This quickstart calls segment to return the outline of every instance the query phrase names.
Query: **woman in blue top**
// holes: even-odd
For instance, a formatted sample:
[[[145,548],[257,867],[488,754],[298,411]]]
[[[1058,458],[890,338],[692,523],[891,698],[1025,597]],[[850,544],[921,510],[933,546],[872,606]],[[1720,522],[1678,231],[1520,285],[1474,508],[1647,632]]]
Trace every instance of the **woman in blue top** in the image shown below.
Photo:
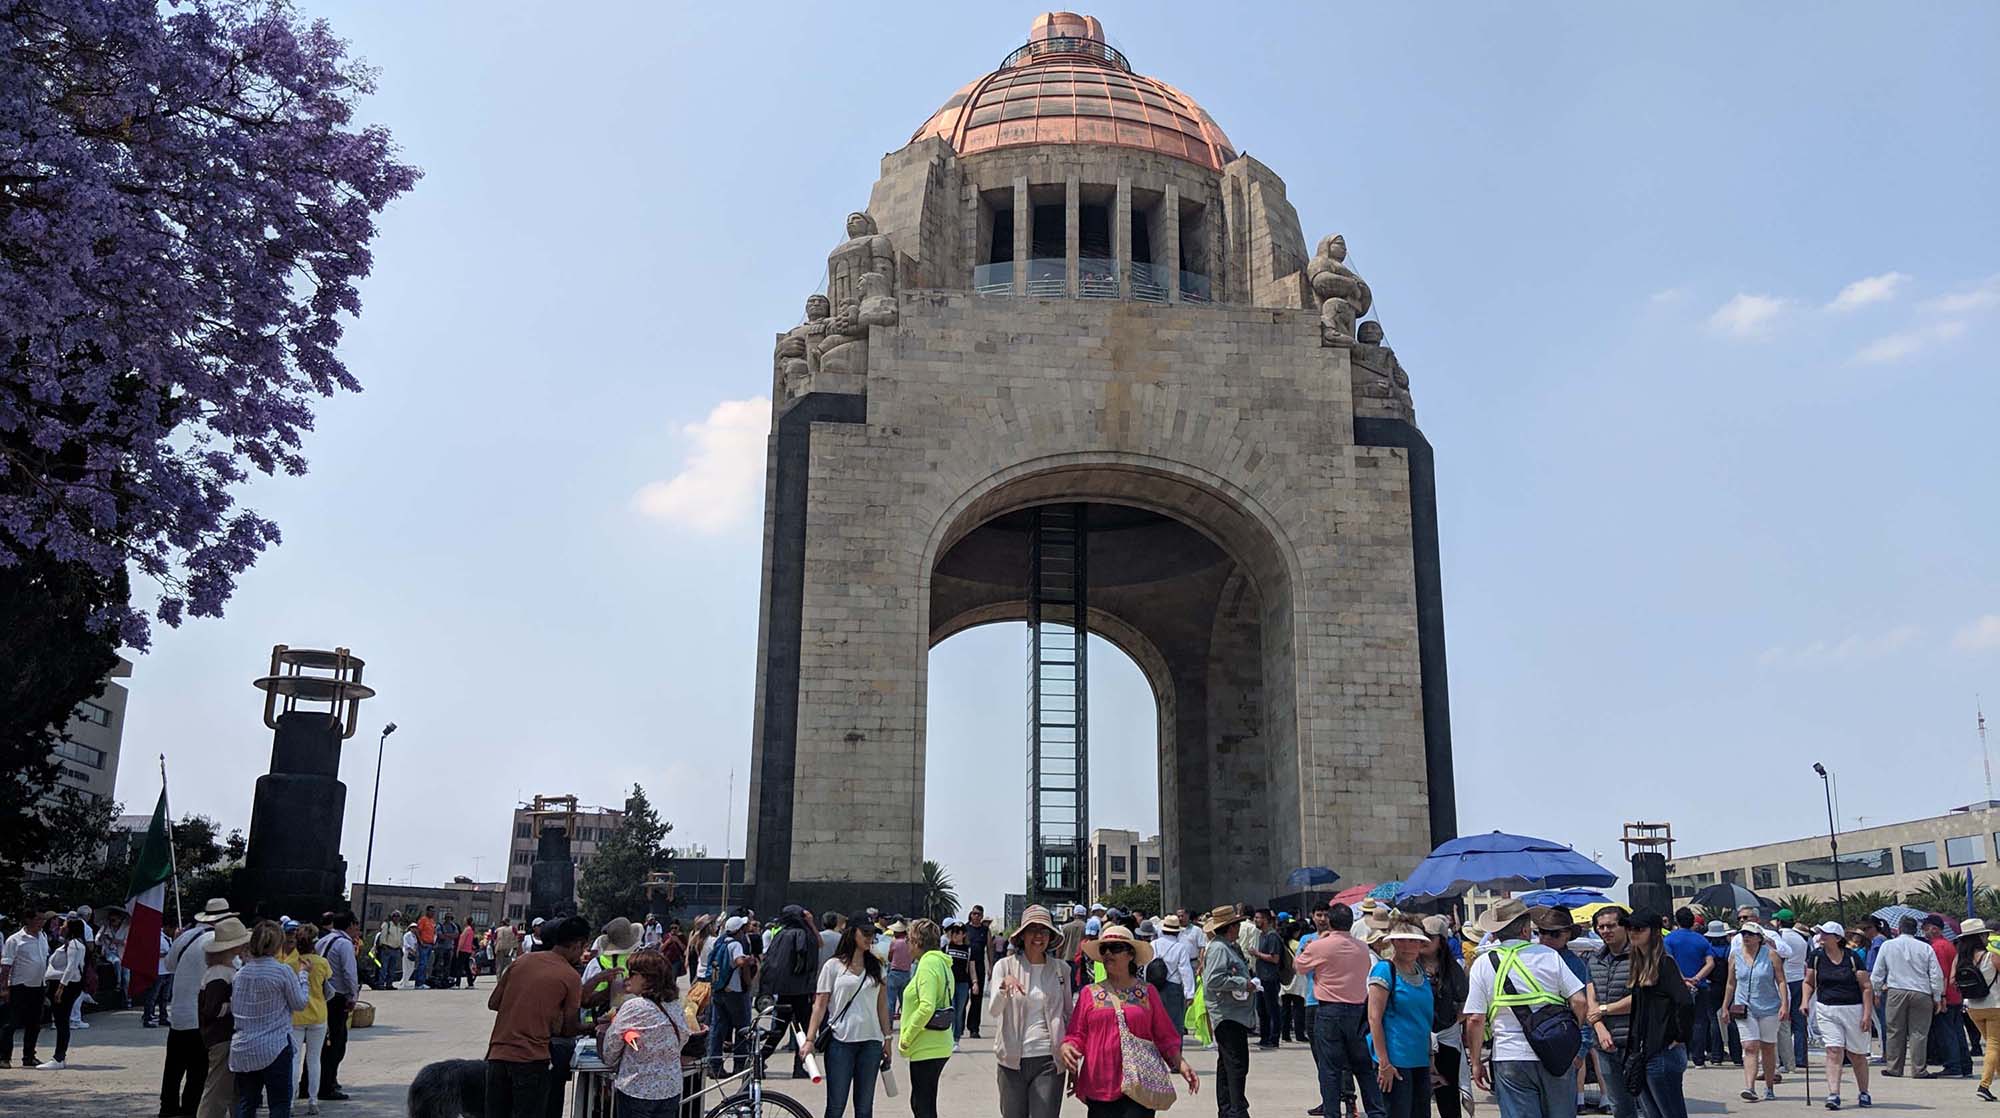
[[[1388,1118],[1427,1118],[1430,1112],[1431,1029],[1434,1001],[1420,958],[1427,937],[1419,926],[1398,922],[1384,938],[1393,949],[1390,957],[1375,962],[1368,976],[1368,1020],[1378,1083],[1386,1099]]]
[[[1740,946],[1732,950],[1725,1002],[1738,1023],[1745,1054],[1746,1088],[1739,1094],[1746,1102],[1758,1100],[1754,1090],[1760,1059],[1766,1084],[1763,1098],[1774,1099],[1778,1073],[1775,1054],[1779,1023],[1787,1015],[1789,998],[1780,963],[1762,926],[1748,921],[1739,928]]]

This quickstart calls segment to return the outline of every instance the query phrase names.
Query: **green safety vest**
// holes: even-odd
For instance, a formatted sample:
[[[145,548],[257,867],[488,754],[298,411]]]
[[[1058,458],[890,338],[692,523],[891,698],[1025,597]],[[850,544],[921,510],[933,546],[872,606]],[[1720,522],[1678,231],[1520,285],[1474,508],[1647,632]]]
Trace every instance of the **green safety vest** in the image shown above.
[[[629,972],[627,966],[631,953],[609,953],[598,957],[597,961],[601,969],[599,975],[592,978],[591,989],[610,982],[614,976],[622,978]],[[586,1021],[594,1022],[599,1018],[595,1010],[586,1010],[583,1015]]]
[[[1543,988],[1519,959],[1519,955],[1528,945],[1522,944],[1514,947],[1494,949],[1495,971],[1493,982],[1493,996],[1486,1014],[1486,1033],[1489,1040],[1492,1035],[1492,1010],[1541,1005],[1558,1005],[1566,1003],[1564,998]],[[1509,975],[1516,977],[1518,992],[1508,993],[1504,986]]]

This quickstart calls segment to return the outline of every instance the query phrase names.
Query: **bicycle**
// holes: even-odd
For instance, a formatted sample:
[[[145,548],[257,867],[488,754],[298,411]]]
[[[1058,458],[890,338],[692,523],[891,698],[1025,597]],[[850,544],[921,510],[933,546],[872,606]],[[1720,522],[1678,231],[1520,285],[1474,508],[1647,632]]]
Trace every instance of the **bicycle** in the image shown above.
[[[764,1083],[766,1079],[764,1041],[775,1032],[775,1005],[768,1003],[759,1006],[750,1025],[744,1027],[734,1039],[740,1045],[743,1032],[750,1034],[750,1064],[746,1070],[721,1078],[701,1091],[698,1097],[719,1091],[742,1080],[741,1088],[704,1112],[704,1118],[763,1118],[771,1114],[789,1115],[793,1118],[814,1118],[813,1113],[798,1101],[782,1093],[766,1089]],[[789,1032],[792,1026],[788,1023],[785,1030]]]

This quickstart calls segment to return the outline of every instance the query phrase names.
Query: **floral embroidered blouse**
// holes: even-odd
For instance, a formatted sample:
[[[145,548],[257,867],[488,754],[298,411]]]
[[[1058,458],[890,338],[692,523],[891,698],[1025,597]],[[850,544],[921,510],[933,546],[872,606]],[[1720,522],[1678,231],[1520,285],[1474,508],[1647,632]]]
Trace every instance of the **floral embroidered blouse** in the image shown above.
[[[1065,1043],[1082,1051],[1083,1061],[1076,1085],[1076,1096],[1087,1101],[1114,1101],[1123,1097],[1123,1077],[1120,1030],[1115,1012],[1123,1012],[1130,1034],[1152,1042],[1171,1069],[1180,1063],[1182,1040],[1156,991],[1142,981],[1121,992],[1106,983],[1094,983],[1082,990],[1070,1017]]]

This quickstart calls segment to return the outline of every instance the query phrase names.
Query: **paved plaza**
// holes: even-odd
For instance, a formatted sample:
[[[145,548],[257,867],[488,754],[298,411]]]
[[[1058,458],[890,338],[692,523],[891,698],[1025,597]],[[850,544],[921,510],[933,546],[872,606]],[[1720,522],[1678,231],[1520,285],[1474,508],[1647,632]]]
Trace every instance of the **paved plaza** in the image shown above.
[[[405,1114],[405,1089],[418,1068],[436,1059],[481,1057],[491,1021],[484,983],[479,990],[369,992],[378,1009],[377,1025],[353,1033],[342,1077],[353,1101],[322,1106],[327,1118],[388,1118]],[[92,1014],[93,1029],[75,1034],[69,1069],[54,1073],[17,1069],[0,1070],[0,1115],[45,1118],[151,1118],[155,1116],[166,1031],[141,1029],[137,1012]],[[1275,1053],[1253,1055],[1249,1082],[1252,1107],[1260,1118],[1294,1118],[1318,1101],[1310,1057],[1303,1047],[1289,1046]],[[949,1118],[983,1118],[997,1113],[991,1040],[969,1040],[947,1066],[941,1092],[941,1113]],[[1798,1080],[1787,1076],[1778,1102],[1746,1104],[1734,1096],[1741,1087],[1741,1072],[1691,1069],[1686,1080],[1691,1114],[1799,1112],[1806,1106]],[[2000,1113],[1973,1098],[1971,1080],[1914,1081],[1875,1079],[1876,1110],[1894,1112],[1929,1110],[1947,1114]],[[1180,1101],[1172,1113],[1187,1116],[1214,1114],[1209,1088],[1215,1064],[1213,1053],[1196,1051],[1191,1061],[1203,1077],[1204,1096]],[[783,1079],[771,1084],[820,1114],[824,1090],[808,1082]],[[907,1093],[894,1100],[878,1094],[876,1113],[884,1118],[909,1116]],[[1488,1099],[1477,1107],[1477,1118],[1499,1118]],[[1084,1108],[1072,1099],[1063,1113],[1081,1115]],[[45,1033],[40,1046],[45,1059],[54,1041]],[[1820,1091],[1815,1086],[1813,1111],[1819,1113]],[[1850,1084],[1845,1113],[1854,1109]]]

